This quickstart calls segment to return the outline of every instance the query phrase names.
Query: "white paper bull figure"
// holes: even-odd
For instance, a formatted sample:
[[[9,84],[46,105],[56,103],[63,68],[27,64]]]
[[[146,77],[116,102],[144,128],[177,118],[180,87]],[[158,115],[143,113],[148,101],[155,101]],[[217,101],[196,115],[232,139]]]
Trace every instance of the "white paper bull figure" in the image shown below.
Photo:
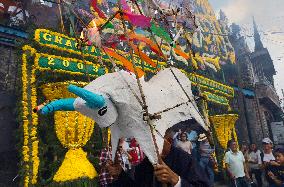
[[[42,108],[40,113],[45,114],[59,110],[68,111],[77,111],[95,120],[100,127],[110,127],[111,131],[112,150],[114,158],[118,142],[120,137],[130,138],[135,137],[141,148],[152,164],[156,164],[158,160],[149,126],[143,118],[143,109],[137,98],[141,101],[141,97],[135,76],[125,71],[114,72],[99,77],[83,88],[78,87],[73,85],[69,85],[68,90],[78,96],[77,98],[60,99],[53,101]],[[159,133],[155,132],[156,141],[160,152],[163,146],[163,137],[166,130],[179,122],[194,118],[202,126],[207,130],[205,123],[198,110],[191,91],[191,83],[187,77],[179,70],[175,68],[167,68],[157,73],[153,78],[146,82],[141,79],[141,84],[144,92],[149,113],[154,114],[163,111],[160,119],[153,119],[151,122],[155,128]],[[186,94],[189,96],[189,100]]]

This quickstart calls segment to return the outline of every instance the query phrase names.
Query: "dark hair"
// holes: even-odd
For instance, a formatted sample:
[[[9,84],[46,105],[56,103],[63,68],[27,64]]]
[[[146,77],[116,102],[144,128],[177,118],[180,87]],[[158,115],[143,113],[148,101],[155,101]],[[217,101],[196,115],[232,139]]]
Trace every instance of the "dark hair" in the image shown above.
[[[253,152],[254,150],[251,149],[251,146],[254,145],[256,146],[256,148],[255,153],[258,149],[258,147],[257,147],[256,143],[251,143],[249,147],[249,153]]]
[[[181,138],[183,134],[184,136],[185,134],[187,140],[188,138],[187,133],[186,132],[182,132],[180,135]]]
[[[227,144],[227,148],[231,148],[230,147],[233,142],[237,142],[233,139],[232,139],[230,140],[229,140]]]
[[[277,148],[274,153],[279,153],[284,155],[284,148]]]

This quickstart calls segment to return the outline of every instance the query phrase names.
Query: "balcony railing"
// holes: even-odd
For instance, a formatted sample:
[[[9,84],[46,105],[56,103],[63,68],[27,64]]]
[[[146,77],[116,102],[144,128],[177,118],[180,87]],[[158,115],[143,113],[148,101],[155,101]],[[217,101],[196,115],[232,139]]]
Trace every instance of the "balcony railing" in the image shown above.
[[[272,84],[268,81],[266,77],[265,77],[256,82],[256,87],[259,99],[260,98],[266,98],[270,99],[273,103],[279,107],[280,107],[280,105],[279,98],[275,89]]]

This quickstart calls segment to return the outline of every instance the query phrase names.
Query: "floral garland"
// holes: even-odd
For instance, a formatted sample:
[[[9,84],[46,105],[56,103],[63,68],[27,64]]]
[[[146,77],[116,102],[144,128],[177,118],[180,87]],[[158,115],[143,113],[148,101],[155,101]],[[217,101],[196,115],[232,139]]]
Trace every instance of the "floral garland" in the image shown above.
[[[89,118],[77,112],[60,112],[60,111],[55,113],[54,117],[55,123],[55,128],[56,134],[58,138],[62,145],[66,148],[73,149],[81,147],[83,147],[87,142],[90,138],[93,131],[94,125],[94,121]],[[65,125],[67,125],[67,128],[65,128]]]
[[[34,37],[35,41],[37,41],[41,46],[45,46],[61,51],[66,51],[70,53],[81,55],[82,55],[81,52],[76,50],[64,47],[59,47],[58,45],[52,44],[42,43],[41,40],[40,33],[42,32],[59,37],[66,39],[66,40],[75,41],[75,38],[71,38],[63,34],[55,32],[45,29],[36,29]],[[89,54],[88,52],[84,52],[84,56],[90,56],[98,60],[98,56],[104,56],[98,53],[96,55],[94,54]],[[152,67],[149,65],[148,65],[144,67],[144,69],[151,72],[155,72],[156,70],[156,68]],[[165,64],[165,62],[160,62],[154,59],[152,61],[160,65]],[[124,65],[118,60],[114,59],[115,63],[119,65]],[[126,53],[120,50],[115,50],[119,53],[117,54],[123,54]],[[106,58],[102,59],[107,62],[110,62],[110,59]],[[58,72],[60,73],[64,73],[65,72],[59,71]],[[137,66],[141,66],[142,65],[137,64]],[[91,47],[95,47],[93,46],[88,46]],[[127,55],[129,55],[128,53]],[[76,73],[75,74],[76,76]]]
[[[234,89],[231,87],[224,84],[218,82],[194,73],[186,73],[186,74],[191,81],[192,83],[192,85],[197,86],[197,85],[204,89],[211,90],[215,93],[222,94],[226,96],[227,97],[234,97]]]
[[[68,91],[67,87],[69,86],[67,85],[73,84],[82,87],[87,85],[88,84],[87,82],[75,81],[67,81],[63,82],[53,82],[47,83],[39,87],[43,90],[42,91],[46,98],[52,100],[64,97],[69,98],[69,97],[73,97],[73,98],[77,97],[76,95]]]
[[[32,113],[32,124],[33,126],[31,130],[32,149],[32,152],[33,174],[31,183],[36,185],[37,181],[39,164],[38,150],[38,146],[39,142],[37,136],[38,117],[37,113]],[[35,77],[35,73],[36,69],[34,65],[32,68],[31,85],[31,102],[32,108],[35,108],[37,105],[37,96],[36,87],[34,86],[36,81]]]
[[[220,59],[219,57],[214,58],[205,56],[200,56],[199,52],[198,54],[197,52],[193,58],[194,60],[199,62],[203,64],[205,64],[205,62],[207,62],[213,65],[214,65],[217,70],[220,70],[221,68],[219,63]]]
[[[35,81],[35,70],[33,66],[30,81],[28,80],[27,57],[26,51],[29,51],[32,57],[37,51],[30,46],[26,45],[22,48],[24,52],[22,56],[22,106],[23,112],[22,116],[24,137],[23,144],[23,159],[26,164],[24,165],[25,173],[24,182],[24,186],[29,186],[30,178],[32,184],[36,184],[37,180],[38,168],[39,164],[38,151],[38,141],[36,136],[37,132],[37,127],[38,119],[37,114],[32,114],[32,122],[31,120],[32,127],[29,126],[30,122],[28,118],[29,113],[28,104],[29,101],[28,96],[28,85],[33,85]],[[31,86],[31,99],[32,107],[36,107],[36,92],[35,87]],[[29,147],[31,143],[32,147]],[[30,173],[30,169],[33,171]]]
[[[80,178],[88,178],[92,179],[97,176],[97,173],[95,169],[92,164],[88,161],[87,157],[87,153],[82,150],[82,148],[78,148],[80,149],[70,149],[66,154],[64,161],[55,175],[53,179],[54,181],[59,182],[71,181]]]
[[[34,37],[34,40],[38,42],[41,46],[47,46],[47,47],[55,49],[61,51],[66,51],[70,53],[74,53],[80,55],[81,55],[81,51],[62,47],[58,47],[57,45],[53,44],[45,44],[41,42],[40,35],[41,32],[48,33],[48,34],[63,38],[71,41],[75,41],[75,38],[71,38],[63,34],[55,32],[45,29],[36,29]],[[89,56],[96,57],[96,55],[93,55],[88,53],[84,53],[85,56]],[[79,44],[74,44],[77,45]]]
[[[88,76],[96,77],[101,74],[99,73],[101,66],[98,64],[94,64],[91,62],[87,61],[83,62],[82,60],[65,57],[52,55],[47,54],[43,53],[36,53],[35,62],[35,67],[41,71],[52,71],[54,72],[68,74],[80,76],[87,74],[88,74]],[[44,57],[52,59],[59,59],[63,61],[64,62],[68,62],[68,63],[72,62],[77,63],[82,65],[82,69],[86,65],[92,66],[98,73],[98,75],[91,74],[87,72],[80,72],[72,69],[68,70],[58,69],[53,69],[50,67],[43,67],[39,65],[41,56],[42,57]],[[106,68],[104,68],[104,73],[108,73],[108,69]]]
[[[209,92],[206,92],[206,91],[202,93],[202,97],[203,95],[207,101],[213,102],[218,104],[227,106],[229,105],[229,101],[224,97],[213,94]]]
[[[24,140],[23,138],[23,143],[22,152],[24,163],[24,168],[26,171],[29,170],[29,153],[30,149],[28,145],[29,143],[29,122],[27,117],[29,113],[28,111],[28,107],[27,84],[27,54],[23,53],[22,58],[22,101],[22,105],[23,113],[22,113]],[[29,173],[27,172],[25,172],[24,183],[24,187],[28,187],[29,181]],[[24,47],[23,50],[25,50]]]
[[[67,112],[57,111],[54,115],[55,130],[57,137],[63,146],[68,149],[64,160],[58,171],[56,173],[53,180],[57,182],[63,182],[73,180],[80,178],[88,178],[92,179],[97,176],[97,172],[91,163],[87,160],[86,156],[87,154],[81,149],[89,140],[93,132],[94,126],[94,121],[78,112],[74,111]],[[76,97],[74,94],[69,92],[67,88],[69,84],[74,84],[80,86],[84,86],[88,83],[85,82],[68,81],[64,82],[48,83],[40,87],[44,95],[47,99],[52,100],[57,98],[61,98]]]
[[[238,118],[238,115],[236,114],[227,114],[223,115],[220,115],[210,116],[210,120],[214,126],[214,127],[216,134],[218,140],[223,149],[226,149],[228,141],[231,139],[232,131],[233,133],[235,126],[234,128],[235,123]]]
[[[37,54],[35,49],[27,45],[22,48],[24,52],[22,56],[22,105],[23,113],[22,111],[23,131],[24,135],[22,151],[23,159],[24,163],[23,167],[25,171],[24,180],[24,186],[27,187],[31,184],[33,185],[37,184],[38,172],[40,162],[38,152],[39,141],[37,137],[38,115],[35,113],[30,113],[30,108],[28,103],[31,102],[31,108],[35,108],[37,105],[37,88],[35,87],[36,83],[35,72],[39,68],[35,62],[31,67],[31,73],[29,77],[28,71],[29,72],[28,68],[27,55],[34,56]],[[83,121],[82,125],[77,125],[76,134],[73,138],[80,140],[78,143],[74,142],[68,146],[74,148],[84,146],[89,139],[93,131],[94,123],[89,119],[85,119],[77,118],[77,122],[79,121]],[[95,169],[89,161],[85,158],[87,154],[83,154],[82,160],[83,165],[81,166],[85,169],[90,168],[86,170],[87,174],[84,177],[94,178],[97,174]],[[32,90],[30,96],[28,94],[28,89]],[[75,173],[73,170],[74,175],[79,172],[76,169]],[[86,83],[79,83],[82,85],[86,85]],[[69,180],[66,176],[65,181]],[[52,92],[48,95],[54,95]],[[31,119],[29,120],[28,116],[31,116]],[[62,122],[62,119],[57,120]],[[77,153],[77,156],[82,154]],[[68,171],[71,171],[69,167]],[[67,172],[65,170],[63,173]],[[74,159],[77,160],[78,158]],[[64,83],[67,84],[67,82]],[[62,172],[62,170],[59,171]]]

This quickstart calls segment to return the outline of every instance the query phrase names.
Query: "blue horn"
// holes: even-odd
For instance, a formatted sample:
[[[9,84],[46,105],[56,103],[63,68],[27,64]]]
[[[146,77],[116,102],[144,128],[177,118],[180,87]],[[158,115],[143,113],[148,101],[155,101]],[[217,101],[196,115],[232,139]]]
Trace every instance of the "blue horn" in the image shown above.
[[[53,101],[43,106],[39,111],[43,114],[45,115],[52,112],[59,111],[73,111],[75,110],[73,104],[75,100],[74,98],[68,98],[64,99],[61,99]]]
[[[86,101],[86,105],[91,108],[93,109],[96,108],[100,108],[104,106],[105,105],[105,101],[104,96],[93,93],[92,92],[82,88],[78,87],[74,85],[69,85],[68,88],[68,90],[81,98]]]

